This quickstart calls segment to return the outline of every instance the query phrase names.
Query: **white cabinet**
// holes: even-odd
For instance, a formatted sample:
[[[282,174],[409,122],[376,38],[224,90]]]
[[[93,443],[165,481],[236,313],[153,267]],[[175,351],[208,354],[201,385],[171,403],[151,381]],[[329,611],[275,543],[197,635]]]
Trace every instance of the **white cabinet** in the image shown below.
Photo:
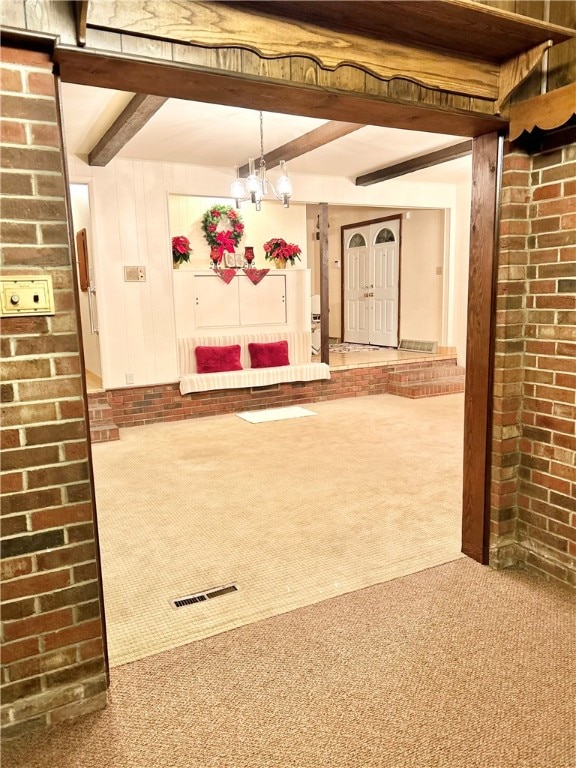
[[[211,270],[197,271],[181,269],[173,270],[174,304],[177,338],[191,337],[195,335],[210,336],[258,333],[258,327],[265,333],[310,330],[310,271],[303,269],[272,270],[255,286],[240,269],[228,285]]]
[[[287,322],[286,303],[286,280],[285,275],[269,274],[259,283],[255,285],[243,274],[238,281],[240,309],[240,325],[247,326],[277,324],[283,324]]]
[[[216,275],[201,274],[196,276],[194,283],[194,322],[196,329],[211,329],[244,326],[285,324],[287,320],[286,309],[286,280],[284,275],[270,274],[255,286],[245,274],[239,274],[228,284]]]
[[[226,283],[215,275],[197,275],[194,284],[194,310],[195,324],[197,328],[204,328],[237,326],[239,322],[239,311],[238,292],[235,285]]]

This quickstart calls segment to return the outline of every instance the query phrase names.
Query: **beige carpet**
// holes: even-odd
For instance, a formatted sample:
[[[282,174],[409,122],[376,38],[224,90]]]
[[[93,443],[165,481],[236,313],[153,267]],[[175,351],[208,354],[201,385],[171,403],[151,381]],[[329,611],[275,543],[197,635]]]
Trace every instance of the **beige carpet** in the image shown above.
[[[525,572],[494,572],[465,558],[451,563],[260,622],[113,670],[109,709],[80,721],[5,747],[2,764],[4,768],[570,768],[576,765],[574,715],[574,612],[570,594]]]
[[[311,404],[315,417],[251,425],[234,415],[124,429],[118,442],[93,445],[103,564],[104,590],[111,664],[118,665],[252,622],[455,559],[460,556],[462,433],[463,397],[456,395],[415,401],[386,395]],[[175,611],[168,599],[233,582],[238,584],[239,592]]]

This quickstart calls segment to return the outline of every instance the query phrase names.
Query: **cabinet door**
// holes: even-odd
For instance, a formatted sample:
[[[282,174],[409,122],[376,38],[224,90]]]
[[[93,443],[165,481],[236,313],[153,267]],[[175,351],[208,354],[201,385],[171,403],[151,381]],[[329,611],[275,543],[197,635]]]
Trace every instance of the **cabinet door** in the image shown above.
[[[238,294],[238,289],[236,283],[237,278],[227,284],[216,275],[197,275],[194,280],[195,328],[209,328],[235,326],[240,325],[240,314]]]
[[[244,275],[238,278],[240,303],[240,321],[243,326],[258,325],[275,325],[287,323],[286,302],[286,279],[284,275],[268,274],[257,285],[253,285],[251,281]]]

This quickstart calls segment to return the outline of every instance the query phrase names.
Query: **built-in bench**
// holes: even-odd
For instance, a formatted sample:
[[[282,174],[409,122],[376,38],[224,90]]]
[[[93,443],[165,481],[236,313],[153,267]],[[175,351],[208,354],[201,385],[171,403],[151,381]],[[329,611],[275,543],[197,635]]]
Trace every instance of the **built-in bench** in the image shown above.
[[[223,389],[229,389],[263,387],[286,382],[310,381],[330,378],[330,369],[326,363],[310,362],[311,344],[311,333],[305,331],[279,333],[261,333],[225,336],[178,338],[180,377],[180,393],[184,394]],[[241,362],[243,370],[212,373],[197,373],[195,350],[197,346],[229,346],[239,344]],[[270,343],[284,340],[288,341],[288,354],[291,365],[268,368],[251,368],[248,343]]]

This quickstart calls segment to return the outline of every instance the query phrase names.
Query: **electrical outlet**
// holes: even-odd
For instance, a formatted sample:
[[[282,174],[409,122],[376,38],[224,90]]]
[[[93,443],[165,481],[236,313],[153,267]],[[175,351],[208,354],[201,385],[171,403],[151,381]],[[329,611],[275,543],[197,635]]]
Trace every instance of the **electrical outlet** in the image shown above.
[[[128,372],[126,373],[125,374],[126,384],[130,385],[132,384],[133,386],[134,382],[134,375],[132,372]]]
[[[138,273],[138,281],[146,281],[146,268],[143,266],[139,266],[137,267]]]

